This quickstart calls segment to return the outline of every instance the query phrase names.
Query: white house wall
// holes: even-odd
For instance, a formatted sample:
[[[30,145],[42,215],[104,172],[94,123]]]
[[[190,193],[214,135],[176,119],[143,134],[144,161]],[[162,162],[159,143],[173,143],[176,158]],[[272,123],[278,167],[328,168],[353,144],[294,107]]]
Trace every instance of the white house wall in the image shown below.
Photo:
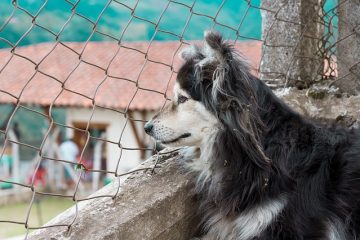
[[[91,123],[106,124],[108,125],[106,132],[106,139],[118,143],[119,139],[122,146],[126,148],[139,148],[129,122],[126,125],[126,120],[124,116],[118,112],[107,110],[97,109],[94,114],[91,120]],[[114,171],[121,155],[120,164],[119,163],[118,173],[123,173],[137,166],[140,162],[140,150],[123,150],[116,144],[110,143],[106,143],[107,167],[109,171]],[[71,126],[71,123],[76,122],[88,122],[92,113],[92,109],[86,108],[69,108],[67,111],[67,125]],[[142,125],[141,121],[136,123],[139,130],[140,136],[143,136]],[[141,119],[141,115],[139,112],[135,112],[132,116],[136,119]],[[73,136],[73,129],[67,127],[67,136]],[[149,118],[153,114],[147,114],[146,118]],[[122,136],[120,141],[120,136],[123,130],[124,131]]]

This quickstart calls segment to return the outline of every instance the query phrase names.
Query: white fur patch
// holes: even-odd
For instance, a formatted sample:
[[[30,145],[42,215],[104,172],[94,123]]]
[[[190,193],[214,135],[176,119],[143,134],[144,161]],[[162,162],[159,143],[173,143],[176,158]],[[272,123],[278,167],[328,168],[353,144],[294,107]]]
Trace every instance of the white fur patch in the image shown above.
[[[210,219],[207,225],[209,230],[208,237],[221,240],[246,240],[251,239],[257,236],[269,226],[276,218],[286,206],[287,200],[283,195],[277,199],[272,200],[254,208],[242,213],[235,219],[223,219],[221,214],[217,214]]]
[[[237,218],[236,223],[236,231],[239,239],[249,239],[256,236],[260,233],[267,228],[267,227],[277,216],[282,210],[286,204],[286,199],[283,197],[278,198],[280,199],[273,200],[246,213]]]
[[[204,66],[205,66],[217,60],[213,57],[211,56],[209,57],[207,57],[198,62],[196,65],[200,67],[201,70]]]
[[[205,55],[205,56],[210,57],[214,57],[215,55],[215,51],[210,47],[206,41],[204,43],[203,51]],[[204,34],[204,38],[206,38],[210,33],[211,35],[211,31],[205,31]]]
[[[179,56],[181,59],[186,60],[190,59],[196,55],[200,50],[199,49],[196,45],[191,45],[189,46],[184,48],[179,52]]]
[[[174,95],[174,99],[177,100],[177,99],[180,94],[186,97],[190,98],[189,94],[182,89],[181,88],[178,82],[177,81],[174,85],[173,91]]]
[[[331,240],[343,240],[347,239],[344,232],[344,227],[342,223],[338,220],[328,221],[328,239]]]
[[[185,166],[191,171],[196,172],[198,175],[196,183],[197,189],[199,191],[203,189],[207,181],[211,180],[212,169],[211,171],[211,166],[208,161],[209,158],[210,160],[210,155],[212,154],[212,150],[211,149],[214,143],[216,134],[215,135],[216,129],[217,128],[213,129],[210,130],[206,129],[205,130],[207,133],[206,132],[206,136],[203,140],[200,147],[201,151],[200,156],[199,156],[195,158],[191,159],[193,161],[187,161]],[[187,152],[184,156],[188,156],[192,153]],[[188,150],[192,150],[190,147]],[[190,160],[189,157],[188,160]]]

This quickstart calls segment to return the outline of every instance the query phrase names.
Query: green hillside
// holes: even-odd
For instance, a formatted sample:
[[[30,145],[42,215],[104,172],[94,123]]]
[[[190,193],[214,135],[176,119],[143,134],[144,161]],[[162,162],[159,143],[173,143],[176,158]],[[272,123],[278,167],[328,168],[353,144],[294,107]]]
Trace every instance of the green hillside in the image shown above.
[[[166,0],[140,0],[135,8],[136,0],[112,1],[106,8],[107,0],[91,0],[81,1],[75,6],[68,2],[77,2],[74,0],[70,1],[60,0],[18,0],[17,5],[10,0],[1,0],[0,5],[0,47],[9,47],[8,43],[22,45],[56,40],[56,35],[60,34],[60,41],[85,41],[89,39],[93,41],[108,41],[114,38],[119,39],[124,29],[128,26],[122,39],[129,41],[140,40],[175,40],[179,39],[171,34],[159,32],[154,36],[155,28],[154,23],[158,23],[158,29],[179,35],[184,31],[184,27],[191,15],[188,7],[180,4],[170,3]],[[236,29],[244,18],[240,31],[242,36],[259,39],[261,32],[261,19],[260,12],[257,8],[249,7],[248,1],[242,0],[229,0],[221,6],[222,0],[210,1],[200,0],[195,3],[192,16],[184,33],[184,39],[201,39],[204,30],[210,28],[214,23],[212,19],[203,15],[214,16],[218,13],[216,21]],[[219,30],[232,37],[234,33],[223,27],[217,26]],[[193,5],[194,0],[182,0],[181,3],[189,6]],[[253,0],[250,4],[254,6],[259,6],[261,0]],[[92,32],[95,22],[97,22],[94,35]],[[32,26],[33,19],[39,26]],[[29,31],[25,38],[21,37]],[[131,9],[135,9],[133,16]],[[9,22],[6,21],[12,16]]]

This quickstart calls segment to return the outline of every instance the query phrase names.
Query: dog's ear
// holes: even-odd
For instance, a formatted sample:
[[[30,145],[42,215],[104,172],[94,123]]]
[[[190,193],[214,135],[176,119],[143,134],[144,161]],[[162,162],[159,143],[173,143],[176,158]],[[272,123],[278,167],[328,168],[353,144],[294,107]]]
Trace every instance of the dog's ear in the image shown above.
[[[212,76],[212,96],[214,100],[219,100],[218,97],[220,95],[229,95],[225,90],[231,89],[229,85],[232,85],[231,79],[227,75],[229,74],[231,59],[233,58],[232,53],[233,48],[228,43],[223,40],[222,36],[218,32],[214,31],[206,31],[204,34],[205,41],[203,50],[205,58],[198,63],[199,66],[203,68],[207,65],[211,65],[213,69]]]
[[[205,40],[204,55],[209,58],[214,58],[221,64],[227,63],[225,62],[232,59],[232,49],[231,45],[224,41],[222,37],[219,32],[213,31],[206,31],[204,34]]]
[[[179,56],[182,60],[187,61],[192,59],[196,59],[204,57],[199,46],[195,45],[191,45],[187,47],[186,47],[179,52]]]

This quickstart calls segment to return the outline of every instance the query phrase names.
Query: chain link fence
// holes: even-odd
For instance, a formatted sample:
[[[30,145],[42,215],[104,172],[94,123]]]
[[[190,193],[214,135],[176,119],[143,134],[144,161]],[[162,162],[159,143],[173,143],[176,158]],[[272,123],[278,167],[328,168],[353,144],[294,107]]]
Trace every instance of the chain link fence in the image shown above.
[[[209,4],[205,1],[189,0],[134,1],[108,0],[86,12],[83,0],[68,0],[53,2],[45,0],[36,2],[37,7],[30,8],[32,1],[13,1],[7,3],[8,12],[1,12],[4,17],[0,19],[0,99],[2,105],[0,138],[2,147],[0,157],[2,193],[9,187],[12,196],[26,191],[28,206],[21,217],[17,219],[0,216],[0,223],[3,227],[22,226],[25,240],[31,230],[42,228],[57,227],[71,228],[72,224],[47,226],[31,221],[31,216],[37,211],[35,205],[41,197],[67,199],[74,204],[91,199],[88,195],[103,185],[100,180],[110,179],[118,183],[117,191],[110,195],[96,197],[115,199],[120,190],[121,177],[133,172],[120,164],[135,158],[142,159],[157,151],[157,147],[142,134],[142,126],[153,113],[162,108],[171,97],[171,90],[180,62],[177,56],[181,49],[201,38],[204,30],[213,29],[222,32],[226,39],[230,39],[250,62],[254,72],[272,88],[296,87],[304,89],[319,84],[329,87],[333,86],[350,94],[357,94],[360,90],[360,4],[358,0],[309,0],[215,1]],[[70,135],[80,149],[77,159],[68,159],[61,150],[62,141]],[[26,45],[34,42],[35,36],[46,42],[35,45]],[[154,171],[156,167],[149,169],[139,169],[136,171]],[[27,163],[24,172],[20,165]],[[55,8],[53,12],[48,11],[49,6]],[[23,137],[25,129],[29,134]],[[24,161],[24,154],[30,159]],[[8,155],[13,158],[6,162]],[[39,131],[39,123],[43,130]],[[19,34],[12,34],[10,30]]]
[[[274,88],[294,86],[301,88],[308,88],[312,85],[319,84],[329,87],[334,86],[339,87],[341,91],[353,94],[359,93],[359,61],[360,57],[359,44],[359,15],[360,5],[358,1],[337,1],[321,0],[299,1],[268,1],[264,0],[261,7],[268,10],[263,11],[263,46],[262,64],[260,70],[262,79]]]

